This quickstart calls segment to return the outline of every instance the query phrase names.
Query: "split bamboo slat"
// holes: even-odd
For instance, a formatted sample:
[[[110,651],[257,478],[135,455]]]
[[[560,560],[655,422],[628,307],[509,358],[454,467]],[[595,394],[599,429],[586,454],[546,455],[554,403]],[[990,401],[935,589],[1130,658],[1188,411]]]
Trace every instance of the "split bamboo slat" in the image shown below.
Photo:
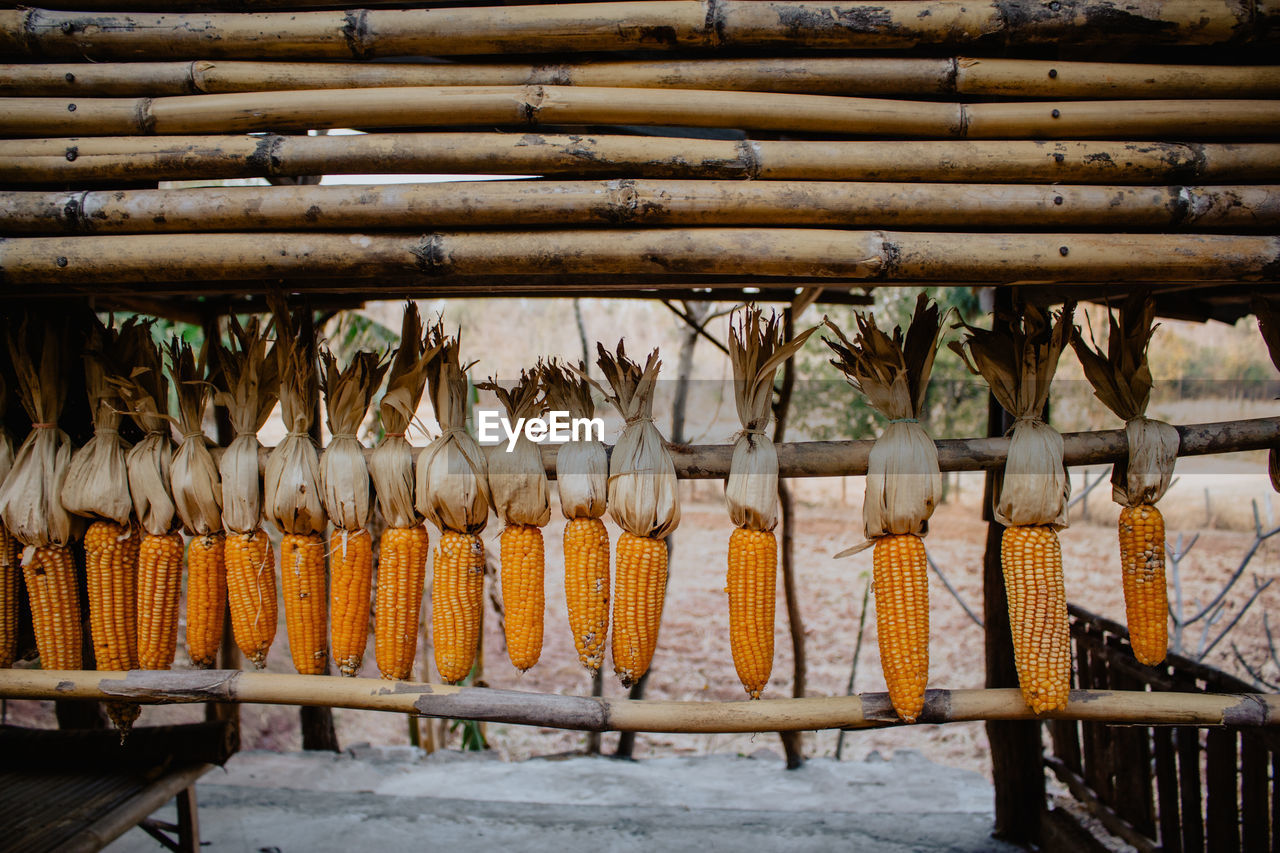
[[[880,284],[918,282],[1082,282],[1132,280],[1137,269],[1142,281],[1259,281],[1275,275],[1280,235],[959,233],[781,228],[680,228],[490,232],[437,232],[425,234],[275,232],[0,238],[0,283],[9,288],[64,285],[74,289],[143,281],[269,277],[366,279],[417,270],[427,276],[567,274],[613,276],[640,274],[749,275],[840,277]]]
[[[1226,0],[1161,0],[1140,5],[1117,0],[991,0],[969,4],[939,0],[900,0],[891,4],[779,2],[745,0],[646,0],[631,2],[465,8],[243,13],[90,13],[29,9],[0,10],[0,56],[133,61],[175,59],[366,59],[375,57],[563,53],[651,50],[710,51],[741,48],[894,49],[963,43],[1002,46],[1086,44],[1095,47],[1275,43],[1280,37],[1275,28],[1263,26],[1271,10],[1259,4]]]
[[[551,86],[452,86],[289,91],[141,98],[0,98],[1,134],[11,137],[158,135],[352,128],[367,129],[464,126],[535,128],[571,125],[657,125],[890,137],[1000,139],[1274,138],[1280,134],[1280,100],[1178,100],[957,103],[750,92]]]
[[[141,704],[216,702],[288,705],[320,705],[573,730],[690,733],[734,733],[876,728],[902,724],[884,692],[849,696],[712,702],[633,700],[407,682],[221,670],[117,673],[78,671],[0,670],[0,698],[135,702]],[[1172,724],[1196,726],[1280,726],[1280,696],[1272,694],[1221,694],[1096,690],[1073,690],[1066,708],[1037,717],[1024,703],[1019,689],[928,690],[919,722],[929,724],[986,720],[1057,719],[1115,723]]]
[[[614,135],[563,135],[441,132],[437,133],[380,133],[352,136],[232,136],[118,137],[0,140],[0,181],[10,184],[95,181],[212,179],[328,174],[441,173],[694,179],[827,180],[911,182],[1120,184],[1127,185],[1186,183],[1220,184],[1280,182],[1280,143],[1093,142],[1089,141],[911,141],[892,144],[864,141],[724,141]]]
[[[25,235],[208,232],[259,230],[335,230],[558,225],[613,226],[797,225],[835,227],[1090,229],[1135,231],[1264,232],[1280,229],[1280,185],[1125,187],[1121,186],[888,183],[693,181],[622,180],[605,181],[496,181],[357,186],[224,187],[169,190],[46,192],[0,191],[0,232]]]
[[[1104,62],[1056,62],[1039,60],[959,57],[941,58],[799,56],[780,58],[706,58],[696,62],[663,60],[598,61],[545,64],[481,64],[325,62],[307,63],[222,61],[0,64],[0,96],[45,97],[151,97],[308,89],[441,86],[526,86],[531,85],[724,90],[873,97],[927,97],[950,96],[1057,99],[1280,98],[1280,66],[1207,66]]]

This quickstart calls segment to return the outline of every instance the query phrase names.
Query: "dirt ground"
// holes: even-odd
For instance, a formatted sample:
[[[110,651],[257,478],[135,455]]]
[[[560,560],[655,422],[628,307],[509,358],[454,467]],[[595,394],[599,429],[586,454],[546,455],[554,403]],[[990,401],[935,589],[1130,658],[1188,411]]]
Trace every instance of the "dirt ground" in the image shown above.
[[[675,536],[669,591],[648,696],[676,700],[745,700],[729,655],[723,576],[730,525],[720,497],[720,483],[685,483],[683,520]],[[870,572],[871,552],[837,562],[831,555],[856,542],[860,531],[862,478],[795,482],[799,506],[796,531],[797,574],[807,656],[807,696],[842,695],[849,679],[863,594]],[[1172,546],[1181,530],[1202,535],[1181,565],[1183,609],[1206,603],[1232,573],[1254,540],[1251,502],[1257,502],[1264,529],[1270,527],[1270,493],[1262,453],[1179,462],[1180,479],[1164,502]],[[547,594],[545,645],[540,665],[522,675],[508,663],[494,609],[487,609],[483,681],[491,687],[579,694],[590,692],[590,679],[578,663],[566,625],[560,540],[563,523],[557,510],[546,530]],[[1105,483],[1072,511],[1072,526],[1061,533],[1069,599],[1099,613],[1123,619],[1115,529],[1116,509]],[[927,542],[930,554],[972,609],[981,614],[981,560],[985,529],[978,519],[982,477],[967,474],[934,516]],[[901,748],[917,749],[933,761],[991,775],[982,725],[952,724],[847,734],[844,757],[855,760]],[[936,579],[931,576],[931,687],[982,687],[982,631]],[[639,735],[636,757],[713,754],[746,756],[764,748],[781,753],[776,735],[663,735]],[[485,730],[492,749],[511,760],[580,750],[585,743],[583,734],[491,724]],[[1280,602],[1280,591],[1268,588],[1206,662],[1239,673],[1232,642],[1249,662],[1261,661],[1266,649],[1262,615]],[[300,747],[297,709],[246,706],[243,715],[245,749],[295,750]],[[380,713],[337,710],[335,716],[341,744],[407,744],[408,718]],[[1280,537],[1265,542],[1226,600],[1231,604],[1208,635],[1211,639],[1232,619],[1256,584],[1275,576]],[[794,665],[780,587],[773,677],[765,696],[789,696]],[[883,690],[873,612],[867,619],[855,687],[858,692]],[[49,703],[9,702],[4,712],[8,722],[26,725],[53,725]],[[145,709],[141,725],[200,719],[199,706]],[[831,757],[836,749],[836,732],[805,735],[806,754]],[[286,634],[282,622],[268,663],[271,671],[290,672]],[[1186,647],[1194,652],[1202,641],[1202,621],[1185,632]],[[621,697],[625,691],[609,676],[605,695]],[[371,641],[363,674],[376,678]],[[495,553],[498,530],[495,522],[484,535]],[[604,750],[612,750],[618,736],[605,735]],[[1083,474],[1073,477],[1079,492]]]

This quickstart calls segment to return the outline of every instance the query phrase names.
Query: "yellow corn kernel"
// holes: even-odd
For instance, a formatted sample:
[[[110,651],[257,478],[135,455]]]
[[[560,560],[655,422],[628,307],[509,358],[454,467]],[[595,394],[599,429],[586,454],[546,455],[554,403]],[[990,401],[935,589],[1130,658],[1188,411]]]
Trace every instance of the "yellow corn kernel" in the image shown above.
[[[615,672],[624,686],[629,686],[639,680],[649,668],[656,647],[667,581],[667,548],[665,540],[636,536],[624,531],[619,537],[615,573],[615,588],[612,619],[612,653]]]
[[[539,661],[543,641],[545,598],[544,580],[545,564],[543,536],[540,528],[534,525],[512,525],[505,527],[500,536],[501,584],[505,635],[509,658],[514,666],[523,672],[533,667]]]
[[[735,669],[744,688],[752,699],[758,699],[768,683],[773,664],[777,566],[777,551],[775,535],[770,531],[735,528],[729,540],[726,592],[728,597],[730,643]]]
[[[109,520],[97,520],[90,524],[85,535],[86,579],[90,617],[90,628],[97,669],[105,671],[127,671],[138,667],[138,650],[136,608],[140,531],[131,524],[122,525]]]
[[[1002,565],[1008,602],[1008,610],[1019,682],[1026,704],[1037,714],[1065,708],[1068,700],[1071,674],[1070,639],[1060,544],[1055,529],[1047,524],[1005,528],[1002,541]]]
[[[162,535],[143,534],[141,542],[138,563],[138,660],[140,668],[148,670],[166,670],[171,668],[176,653],[183,554],[183,539],[177,531]]]
[[[1137,661],[1147,665],[1161,664],[1167,654],[1168,638],[1168,608],[1165,572],[1165,525],[1161,512],[1153,504],[1122,508],[1118,522],[1123,588],[1131,646]]]
[[[332,655],[343,676],[356,676],[361,668],[367,643],[372,583],[372,537],[367,529],[350,530],[334,529],[330,538],[331,578],[331,633]]]
[[[610,583],[609,571],[610,557],[608,532],[600,518],[575,518],[566,523],[563,540],[565,567],[565,588],[569,622],[578,656],[583,666],[595,673],[603,663],[609,621]]]
[[[222,531],[205,535],[194,536],[188,548],[187,621],[186,638],[188,653],[194,666],[201,669],[214,668],[222,641],[227,597],[227,576],[225,562],[225,537]]]
[[[21,570],[19,559],[19,544],[0,523],[0,669],[11,667],[16,657],[17,649],[17,626],[19,605],[18,577]]]
[[[405,680],[411,678],[418,640],[420,611],[424,588],[429,542],[427,530],[422,524],[409,528],[386,528],[380,539],[375,609],[375,657],[382,679]]]
[[[278,610],[273,551],[267,535],[260,529],[247,534],[227,533],[224,548],[228,593],[228,602],[232,620],[233,635],[240,651],[259,669],[265,668],[267,655],[274,638],[277,626]]]
[[[483,542],[478,535],[446,530],[442,533],[435,557],[432,599],[432,625],[435,662],[441,677],[446,683],[459,683],[471,673],[478,646],[483,615],[483,597],[485,566],[485,554]]]
[[[929,664],[929,611],[926,552],[922,539],[915,534],[884,535],[875,540],[873,560],[875,602],[878,638],[882,667],[892,705],[904,722],[915,722],[923,709]]]
[[[328,673],[328,636],[325,558],[326,540],[322,534],[284,534],[281,545],[281,578],[288,639],[294,667],[299,674],[318,675]]]
[[[68,547],[53,544],[34,548],[23,569],[33,620],[33,626],[42,668],[49,670],[78,670],[83,668],[81,615],[76,567],[72,552]]]

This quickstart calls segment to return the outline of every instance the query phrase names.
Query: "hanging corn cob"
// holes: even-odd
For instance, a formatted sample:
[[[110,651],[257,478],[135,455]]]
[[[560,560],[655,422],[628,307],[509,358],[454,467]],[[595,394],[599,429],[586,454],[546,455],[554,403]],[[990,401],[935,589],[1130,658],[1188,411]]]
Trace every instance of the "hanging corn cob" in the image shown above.
[[[57,425],[66,396],[66,361],[65,342],[69,339],[70,323],[46,321],[33,331],[27,317],[6,337],[18,385],[19,398],[34,427],[21,446],[8,475],[0,488],[0,515],[9,531],[24,547],[22,565],[42,668],[53,670],[74,670],[82,668],[82,630],[76,565],[68,545],[76,526],[59,499],[72,453],[70,438]]]
[[[1260,296],[1255,296],[1252,302],[1252,309],[1258,321],[1260,332],[1268,349],[1273,364],[1280,370],[1280,318],[1269,302]],[[1268,472],[1274,490],[1280,493],[1280,448],[1272,447],[1268,453]]]
[[[610,554],[608,533],[601,518],[605,512],[608,480],[608,456],[602,442],[587,435],[583,440],[574,439],[558,448],[556,459],[556,480],[561,510],[567,520],[563,537],[566,597],[569,623],[580,662],[594,674],[603,662],[608,631],[610,592]],[[586,363],[579,361],[576,371],[551,361],[540,366],[549,409],[567,412],[573,422],[589,420],[595,416],[590,384],[582,377],[586,372]]]
[[[288,640],[293,663],[297,673],[316,675],[328,672],[325,514],[321,499],[319,452],[310,433],[319,402],[319,382],[316,344],[309,311],[299,309],[291,314],[281,297],[272,299],[277,335],[275,350],[278,365],[281,414],[288,433],[272,451],[266,463],[263,482],[264,514],[282,531],[280,567]]]
[[[222,520],[225,529],[224,554],[229,606],[234,638],[241,652],[260,669],[265,668],[266,656],[276,633],[278,613],[273,551],[267,535],[261,529],[261,482],[257,434],[271,413],[277,399],[278,387],[277,360],[266,344],[269,326],[265,329],[255,317],[242,327],[234,316],[230,318],[231,347],[216,343],[215,404],[228,408],[234,438],[218,462],[223,501]]]
[[[610,514],[623,529],[617,548],[612,624],[612,652],[615,672],[625,687],[639,680],[649,668],[656,646],[665,595],[668,565],[665,537],[677,527],[680,517],[678,486],[673,461],[652,418],[653,395],[661,363],[656,349],[649,355],[643,368],[626,356],[621,340],[614,355],[598,343],[598,364],[613,394],[588,379],[622,415],[625,425],[610,459],[607,501]]]
[[[20,571],[19,550],[17,540],[10,534],[6,525],[0,519],[0,669],[11,667],[17,655],[17,627],[19,607],[19,588],[18,579]],[[0,375],[0,484],[4,481],[13,466],[14,454],[12,439],[4,425],[4,415],[7,402],[7,389],[2,375]]]
[[[937,306],[921,293],[905,337],[898,326],[891,337],[877,327],[872,316],[855,313],[857,331],[851,342],[830,320],[826,324],[840,340],[825,340],[838,357],[831,361],[889,422],[871,450],[863,510],[865,543],[837,556],[856,552],[874,544],[873,567],[877,628],[882,667],[893,708],[905,722],[915,722],[923,708],[929,665],[928,567],[923,539],[928,520],[941,494],[941,476],[935,444],[919,421],[924,406],[929,378],[942,333],[942,318]]]
[[[730,645],[736,671],[748,696],[758,700],[772,673],[777,573],[777,543],[773,531],[777,524],[778,468],[776,450],[766,430],[772,417],[773,382],[777,369],[803,346],[815,329],[806,330],[789,342],[783,341],[783,331],[775,315],[763,324],[761,310],[749,306],[730,327],[729,352],[734,375],[735,404],[742,430],[736,439],[725,496],[734,531],[730,536],[725,590],[728,598]]]
[[[173,337],[167,350],[169,374],[175,390],[183,438],[173,458],[170,481],[177,512],[191,538],[188,548],[186,644],[193,666],[202,669],[215,667],[222,640],[227,597],[227,583],[224,552],[225,538],[222,528],[222,489],[217,467],[209,448],[210,442],[202,430],[214,387],[206,376],[208,342],[197,360],[189,344]]]
[[[545,555],[541,528],[550,520],[549,486],[538,447],[522,430],[512,447],[496,446],[488,459],[488,481],[495,511],[505,525],[500,537],[500,578],[507,651],[512,664],[523,673],[538,663],[542,649],[545,605]],[[536,371],[523,373],[511,389],[502,388],[494,377],[476,387],[496,393],[511,424],[537,416],[544,406],[541,383]]]
[[[138,664],[142,669],[162,670],[171,668],[176,652],[184,542],[176,526],[178,521],[169,481],[173,450],[167,411],[169,386],[164,373],[162,351],[152,338],[151,322],[138,322],[134,317],[121,328],[121,348],[131,362],[110,379],[126,405],[132,419],[145,435],[128,453],[126,461],[135,514],[143,530],[138,557]]]
[[[1066,509],[1071,486],[1063,462],[1063,437],[1041,419],[1057,364],[1071,337],[1073,304],[1067,304],[1055,318],[1037,306],[1026,305],[1021,316],[1000,317],[1002,329],[985,330],[962,324],[968,333],[967,340],[950,344],[972,372],[984,377],[997,401],[1015,417],[1001,488],[994,509],[995,520],[1006,526],[1002,541],[1002,563],[1019,682],[1027,705],[1037,713],[1062,709],[1067,703],[1071,676],[1070,641],[1058,530],[1067,526]]]
[[[432,627],[435,662],[441,678],[448,683],[461,682],[471,671],[480,639],[485,565],[484,545],[479,535],[486,525],[490,501],[486,459],[477,441],[466,431],[467,376],[460,360],[460,336],[446,337],[439,321],[431,331],[431,340],[440,353],[428,363],[427,372],[430,394],[442,433],[419,454],[416,473],[415,504],[418,511],[441,530],[434,563],[432,602]]]
[[[90,629],[98,671],[125,671],[138,668],[137,583],[140,534],[132,518],[134,508],[129,487],[126,458],[127,444],[118,434],[124,403],[108,376],[113,363],[133,361],[117,328],[104,326],[93,316],[88,332],[84,356],[85,382],[95,435],[73,454],[60,498],[67,511],[92,519],[84,538]],[[105,703],[106,712],[120,731],[125,733],[141,713],[137,703]]]
[[[1179,435],[1172,425],[1144,417],[1153,382],[1147,360],[1147,348],[1154,330],[1155,302],[1148,294],[1132,293],[1119,309],[1119,323],[1110,311],[1107,353],[1075,336],[1071,342],[1098,399],[1126,422],[1127,462],[1114,465],[1112,475],[1113,499],[1122,506],[1118,524],[1124,597],[1131,645],[1137,661],[1149,665],[1159,664],[1167,655],[1168,607],[1165,574],[1165,524],[1160,510],[1155,506],[1170,486],[1180,443]]]
[[[372,352],[358,352],[344,371],[330,351],[324,350],[321,383],[325,398],[331,439],[320,459],[320,484],[326,512],[334,527],[329,546],[331,561],[330,600],[332,631],[332,653],[342,675],[355,677],[360,671],[367,642],[373,567],[371,534],[366,528],[371,512],[370,474],[357,433],[387,367],[387,362]]]

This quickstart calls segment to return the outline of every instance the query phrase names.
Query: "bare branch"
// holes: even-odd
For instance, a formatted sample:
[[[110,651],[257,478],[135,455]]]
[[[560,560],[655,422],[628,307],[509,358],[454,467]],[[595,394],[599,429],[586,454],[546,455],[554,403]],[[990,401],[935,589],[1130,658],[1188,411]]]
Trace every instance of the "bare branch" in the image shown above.
[[[930,555],[926,554],[926,558],[928,565],[942,582],[947,590],[957,602],[972,621],[979,627],[984,627],[983,620],[975,614],[963,599],[956,588],[951,584],[949,580],[938,566]]]

